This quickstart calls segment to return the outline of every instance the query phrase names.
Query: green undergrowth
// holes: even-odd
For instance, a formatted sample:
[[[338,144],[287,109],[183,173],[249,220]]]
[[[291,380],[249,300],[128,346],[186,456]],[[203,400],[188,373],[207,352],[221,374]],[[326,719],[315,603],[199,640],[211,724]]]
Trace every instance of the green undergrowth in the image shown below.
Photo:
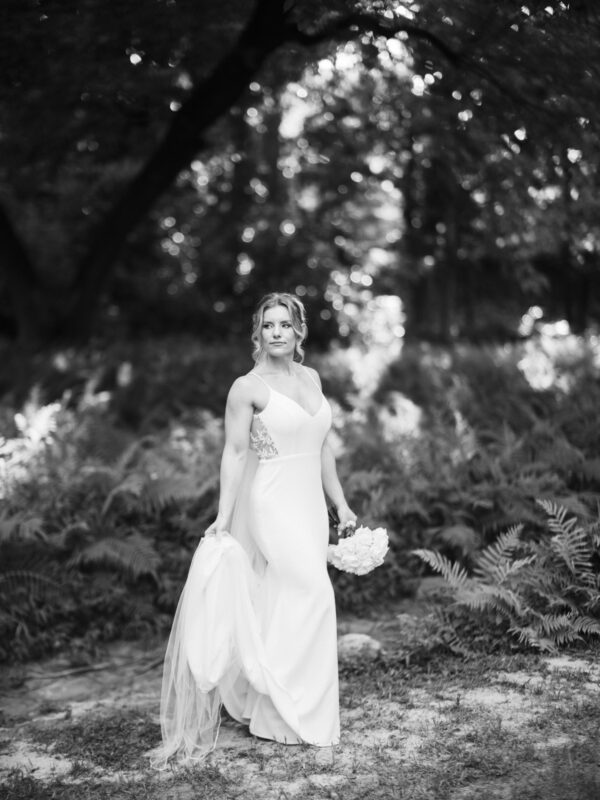
[[[21,662],[57,653],[67,654],[73,666],[93,662],[105,643],[118,639],[143,639],[168,631],[194,549],[216,513],[220,456],[223,444],[222,410],[231,379],[252,366],[240,345],[210,347],[182,338],[115,345],[105,351],[58,352],[38,358],[11,383],[10,358],[0,369],[0,598],[0,661]],[[480,553],[510,527],[523,523],[528,543],[547,536],[546,515],[537,500],[554,503],[590,527],[600,498],[600,436],[596,418],[600,400],[598,340],[570,338],[562,342],[531,342],[499,348],[457,347],[450,349],[410,343],[368,391],[360,391],[360,354],[340,350],[315,359],[332,405],[339,471],[349,502],[363,524],[387,527],[391,549],[383,566],[360,578],[330,569],[339,610],[366,615],[416,592],[420,579],[431,571],[414,552],[429,549],[471,567]],[[481,629],[461,623],[459,650],[480,649]],[[593,629],[597,613],[592,607],[582,635]],[[501,640],[508,634],[501,626],[494,635]]]
[[[490,631],[507,632],[522,644],[555,653],[560,647],[600,636],[600,577],[598,571],[600,560],[600,516],[583,525],[574,517],[569,517],[566,508],[544,501],[539,502],[548,517],[547,535],[533,541],[525,539],[522,526],[516,526],[500,536],[496,542],[472,556],[472,576],[464,565],[432,550],[417,550],[416,554],[427,564],[442,575],[450,591],[454,606],[468,612]]]

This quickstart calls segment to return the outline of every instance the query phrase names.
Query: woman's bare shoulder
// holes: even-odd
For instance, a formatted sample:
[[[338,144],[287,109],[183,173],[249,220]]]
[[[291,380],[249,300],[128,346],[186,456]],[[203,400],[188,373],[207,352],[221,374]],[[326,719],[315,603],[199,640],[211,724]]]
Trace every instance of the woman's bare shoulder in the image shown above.
[[[230,402],[242,404],[247,403],[254,404],[256,398],[257,392],[260,392],[260,384],[249,372],[235,379],[229,391],[228,400]]]
[[[319,374],[316,369],[303,365],[303,368],[307,371],[309,375],[316,384],[321,388],[321,380]]]

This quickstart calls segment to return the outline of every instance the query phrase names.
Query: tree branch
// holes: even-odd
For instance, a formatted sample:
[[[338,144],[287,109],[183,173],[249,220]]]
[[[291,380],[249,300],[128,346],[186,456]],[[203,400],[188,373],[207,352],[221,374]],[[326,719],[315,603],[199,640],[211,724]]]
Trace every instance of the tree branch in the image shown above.
[[[234,47],[219,63],[211,74],[193,90],[178,112],[173,114],[172,121],[157,149],[93,232],[87,253],[79,265],[69,324],[75,327],[68,334],[78,333],[83,336],[89,333],[94,308],[110,276],[114,263],[128,236],[181,171],[186,168],[202,148],[205,132],[235,104],[268,57],[287,42],[310,46],[324,42],[356,38],[363,31],[377,36],[392,37],[402,33],[430,44],[454,67],[469,71],[480,76],[516,103],[533,105],[527,98],[518,96],[500,81],[490,69],[465,48],[457,50],[435,33],[402,18],[390,19],[370,13],[355,13],[337,18],[312,33],[301,30],[293,17],[289,4],[283,0],[257,0],[254,10]]]
[[[466,47],[459,51],[454,49],[441,38],[431,31],[403,20],[390,20],[386,18],[358,12],[336,20],[315,33],[306,33],[295,26],[288,26],[287,41],[309,46],[328,41],[347,40],[349,33],[362,32],[390,38],[400,33],[405,33],[412,37],[426,41],[439,51],[452,66],[469,71],[487,81],[500,93],[511,99],[513,103],[528,107],[533,110],[550,114],[547,108],[512,90],[478,60],[469,55]]]
[[[193,90],[173,119],[162,141],[153,154],[116,203],[99,223],[93,235],[86,255],[79,266],[69,331],[64,333],[84,337],[89,333],[93,312],[97,299],[107,282],[113,265],[128,236],[181,171],[186,168],[202,148],[206,130],[236,103],[267,58],[286,41],[286,19],[282,0],[259,0],[253,12],[234,47],[219,63],[211,74]]]
[[[414,37],[427,41],[437,49],[454,65],[458,66],[462,60],[462,55],[451,47],[439,37],[430,31],[402,20],[390,20],[386,18],[357,12],[343,17],[326,26],[316,33],[307,33],[292,25],[288,26],[287,41],[308,46],[338,39],[347,39],[350,32],[354,29],[359,32],[363,32],[390,38],[402,32]]]

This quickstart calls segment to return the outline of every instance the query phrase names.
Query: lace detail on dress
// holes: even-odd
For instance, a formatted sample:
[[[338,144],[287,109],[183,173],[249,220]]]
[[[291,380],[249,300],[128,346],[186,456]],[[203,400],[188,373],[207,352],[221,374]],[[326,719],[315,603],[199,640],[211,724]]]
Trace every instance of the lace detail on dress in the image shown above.
[[[250,432],[250,448],[255,451],[259,459],[267,459],[275,457],[279,455],[276,447],[264,423],[259,417],[254,417],[253,431]]]

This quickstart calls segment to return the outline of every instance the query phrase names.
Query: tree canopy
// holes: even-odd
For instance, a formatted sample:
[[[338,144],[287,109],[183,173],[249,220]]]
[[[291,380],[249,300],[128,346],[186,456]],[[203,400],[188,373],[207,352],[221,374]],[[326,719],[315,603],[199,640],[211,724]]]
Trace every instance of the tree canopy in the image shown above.
[[[117,322],[140,329],[190,327],[209,335],[235,329],[260,293],[279,286],[308,295],[316,329],[324,339],[351,329],[358,309],[378,293],[399,294],[405,307],[410,334],[449,338],[515,330],[522,312],[535,303],[581,330],[600,315],[594,291],[598,286],[598,132],[595,118],[600,74],[600,13],[591,2],[492,2],[488,0],[377,2],[295,0],[124,0],[108,11],[102,0],[9,0],[0,12],[0,119],[0,323],[5,333],[27,342],[80,337]]]

